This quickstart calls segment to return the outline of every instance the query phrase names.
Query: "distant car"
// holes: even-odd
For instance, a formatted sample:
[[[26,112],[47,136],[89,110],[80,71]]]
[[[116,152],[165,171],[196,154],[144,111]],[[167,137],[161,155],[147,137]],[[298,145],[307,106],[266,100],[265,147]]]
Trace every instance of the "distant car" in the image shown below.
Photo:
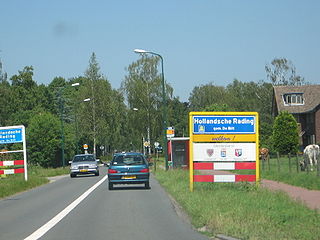
[[[97,176],[99,176],[99,166],[98,164],[99,160],[97,160],[93,154],[78,154],[80,155],[75,155],[73,159],[70,163],[71,163],[70,172],[70,177],[72,178],[78,176],[76,175],[85,174],[94,174]]]
[[[108,186],[109,190],[112,190],[115,184],[143,184],[146,189],[150,189],[149,180],[150,175],[149,170],[149,165],[147,161],[145,156],[141,153],[131,152],[126,153],[118,153],[114,155],[112,160],[109,165],[108,174]]]

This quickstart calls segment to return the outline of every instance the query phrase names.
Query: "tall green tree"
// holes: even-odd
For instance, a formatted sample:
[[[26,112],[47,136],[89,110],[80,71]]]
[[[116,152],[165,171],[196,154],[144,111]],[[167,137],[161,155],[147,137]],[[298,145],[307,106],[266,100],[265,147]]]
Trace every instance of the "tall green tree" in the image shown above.
[[[151,141],[160,140],[162,133],[162,124],[163,120],[162,115],[163,100],[162,89],[162,78],[158,71],[157,67],[159,62],[159,57],[154,57],[142,56],[142,57],[128,66],[125,78],[121,85],[122,90],[125,95],[130,111],[134,108],[139,110],[131,114],[135,115],[131,118],[130,126],[134,132],[136,141],[144,136],[146,139],[150,134]],[[173,90],[169,84],[165,84],[166,94],[166,98],[167,100],[171,99]],[[172,123],[168,123],[169,126]]]
[[[62,165],[61,159],[61,133],[60,122],[59,118],[50,113],[43,112],[33,116],[27,129],[28,149],[28,158],[31,163],[37,165],[44,167],[57,167]],[[65,144],[65,146],[70,148],[70,144]]]
[[[44,104],[47,102],[46,95],[41,93],[43,88],[39,90],[37,83],[33,79],[33,66],[26,66],[21,72],[20,70],[18,75],[14,75],[10,78],[11,82],[11,89],[10,112],[11,110],[10,119],[10,124],[16,125],[18,124],[22,124],[26,126],[28,125],[30,119],[34,113],[38,111],[39,108],[44,107],[48,107]]]
[[[212,83],[208,84],[194,87],[194,88],[191,93],[189,98],[190,108],[193,111],[200,111],[207,107],[212,105],[215,104],[220,105],[225,104],[227,103],[227,99],[226,90],[224,87],[220,86],[216,86]]]
[[[295,85],[297,86],[305,84],[305,79],[302,77],[296,74],[296,69],[292,62],[289,60],[285,58],[276,58],[272,60],[271,65],[266,65],[265,68],[267,75],[268,79],[270,80],[273,85]]]
[[[168,101],[168,119],[171,124],[172,128],[173,126],[175,130],[175,136],[178,137],[185,137],[189,135],[189,127],[188,123],[189,119],[189,106],[188,102],[181,102],[178,97],[174,97],[173,99]]]
[[[291,153],[295,153],[298,151],[299,139],[298,129],[298,125],[293,115],[288,112],[284,111],[285,112],[280,112],[280,114],[276,117],[273,128],[273,132],[272,137],[274,149],[279,152],[283,154]]]
[[[119,99],[113,90],[107,78],[100,73],[100,67],[97,61],[95,53],[92,54],[89,60],[89,65],[85,72],[83,80],[83,84],[80,85],[78,96],[82,98],[82,102],[86,98],[90,98],[90,101],[82,104],[82,110],[80,114],[79,128],[82,132],[82,136],[86,136],[92,140],[93,152],[96,153],[98,144],[100,146],[109,145],[114,138],[116,133],[114,130],[119,128],[119,121],[115,120],[119,113],[117,107],[117,102]],[[88,133],[92,133],[89,136]]]
[[[0,83],[8,81],[7,80],[7,73],[3,71],[3,67],[1,59],[0,60]]]

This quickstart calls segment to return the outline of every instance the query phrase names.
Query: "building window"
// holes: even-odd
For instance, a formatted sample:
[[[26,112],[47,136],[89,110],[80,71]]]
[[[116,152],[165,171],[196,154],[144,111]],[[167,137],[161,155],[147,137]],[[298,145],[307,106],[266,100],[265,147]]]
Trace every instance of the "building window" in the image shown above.
[[[287,93],[289,94],[284,94],[283,97],[284,105],[303,105],[304,103],[303,93]]]

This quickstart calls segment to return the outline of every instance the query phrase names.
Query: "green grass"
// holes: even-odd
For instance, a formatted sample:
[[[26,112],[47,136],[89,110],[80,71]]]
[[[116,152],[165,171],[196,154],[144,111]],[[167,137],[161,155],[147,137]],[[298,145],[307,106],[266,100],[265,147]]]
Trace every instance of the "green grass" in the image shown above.
[[[317,176],[317,171],[312,171],[308,172],[306,171],[302,172],[298,167],[298,172],[297,170],[296,161],[295,157],[291,159],[291,170],[289,167],[289,162],[287,157],[285,158],[280,158],[279,161],[275,158],[271,158],[269,164],[265,161],[263,166],[261,161],[261,178],[283,182],[288,184],[305,188],[313,190],[320,190],[320,176]]]
[[[24,174],[18,174],[2,176],[0,179],[0,199],[20,192],[36,187],[49,182],[48,177],[66,174],[70,172],[68,167],[62,168],[57,168],[53,169],[53,168],[46,169],[39,167],[31,166],[33,167],[28,167],[28,181],[24,181]]]
[[[191,218],[192,222],[196,228],[206,226],[210,235],[223,234],[243,239],[319,239],[320,233],[319,222],[320,224],[320,213],[309,209],[303,205],[292,200],[286,195],[279,192],[275,193],[248,183],[195,183],[194,188],[194,192],[189,192],[189,184],[188,171],[182,170],[171,170],[166,172],[158,168],[155,175],[161,184],[180,204],[185,210]]]

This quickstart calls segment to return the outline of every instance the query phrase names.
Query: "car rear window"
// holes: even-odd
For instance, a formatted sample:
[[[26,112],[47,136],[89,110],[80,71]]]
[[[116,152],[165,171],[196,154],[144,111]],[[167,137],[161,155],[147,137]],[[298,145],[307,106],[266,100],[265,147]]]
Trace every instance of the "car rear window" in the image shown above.
[[[113,158],[112,165],[138,165],[145,164],[145,162],[144,158],[140,155],[127,155],[129,156],[123,155],[118,155]]]
[[[77,162],[88,161],[95,161],[94,157],[91,155],[87,155],[83,156],[75,156],[73,162]]]

